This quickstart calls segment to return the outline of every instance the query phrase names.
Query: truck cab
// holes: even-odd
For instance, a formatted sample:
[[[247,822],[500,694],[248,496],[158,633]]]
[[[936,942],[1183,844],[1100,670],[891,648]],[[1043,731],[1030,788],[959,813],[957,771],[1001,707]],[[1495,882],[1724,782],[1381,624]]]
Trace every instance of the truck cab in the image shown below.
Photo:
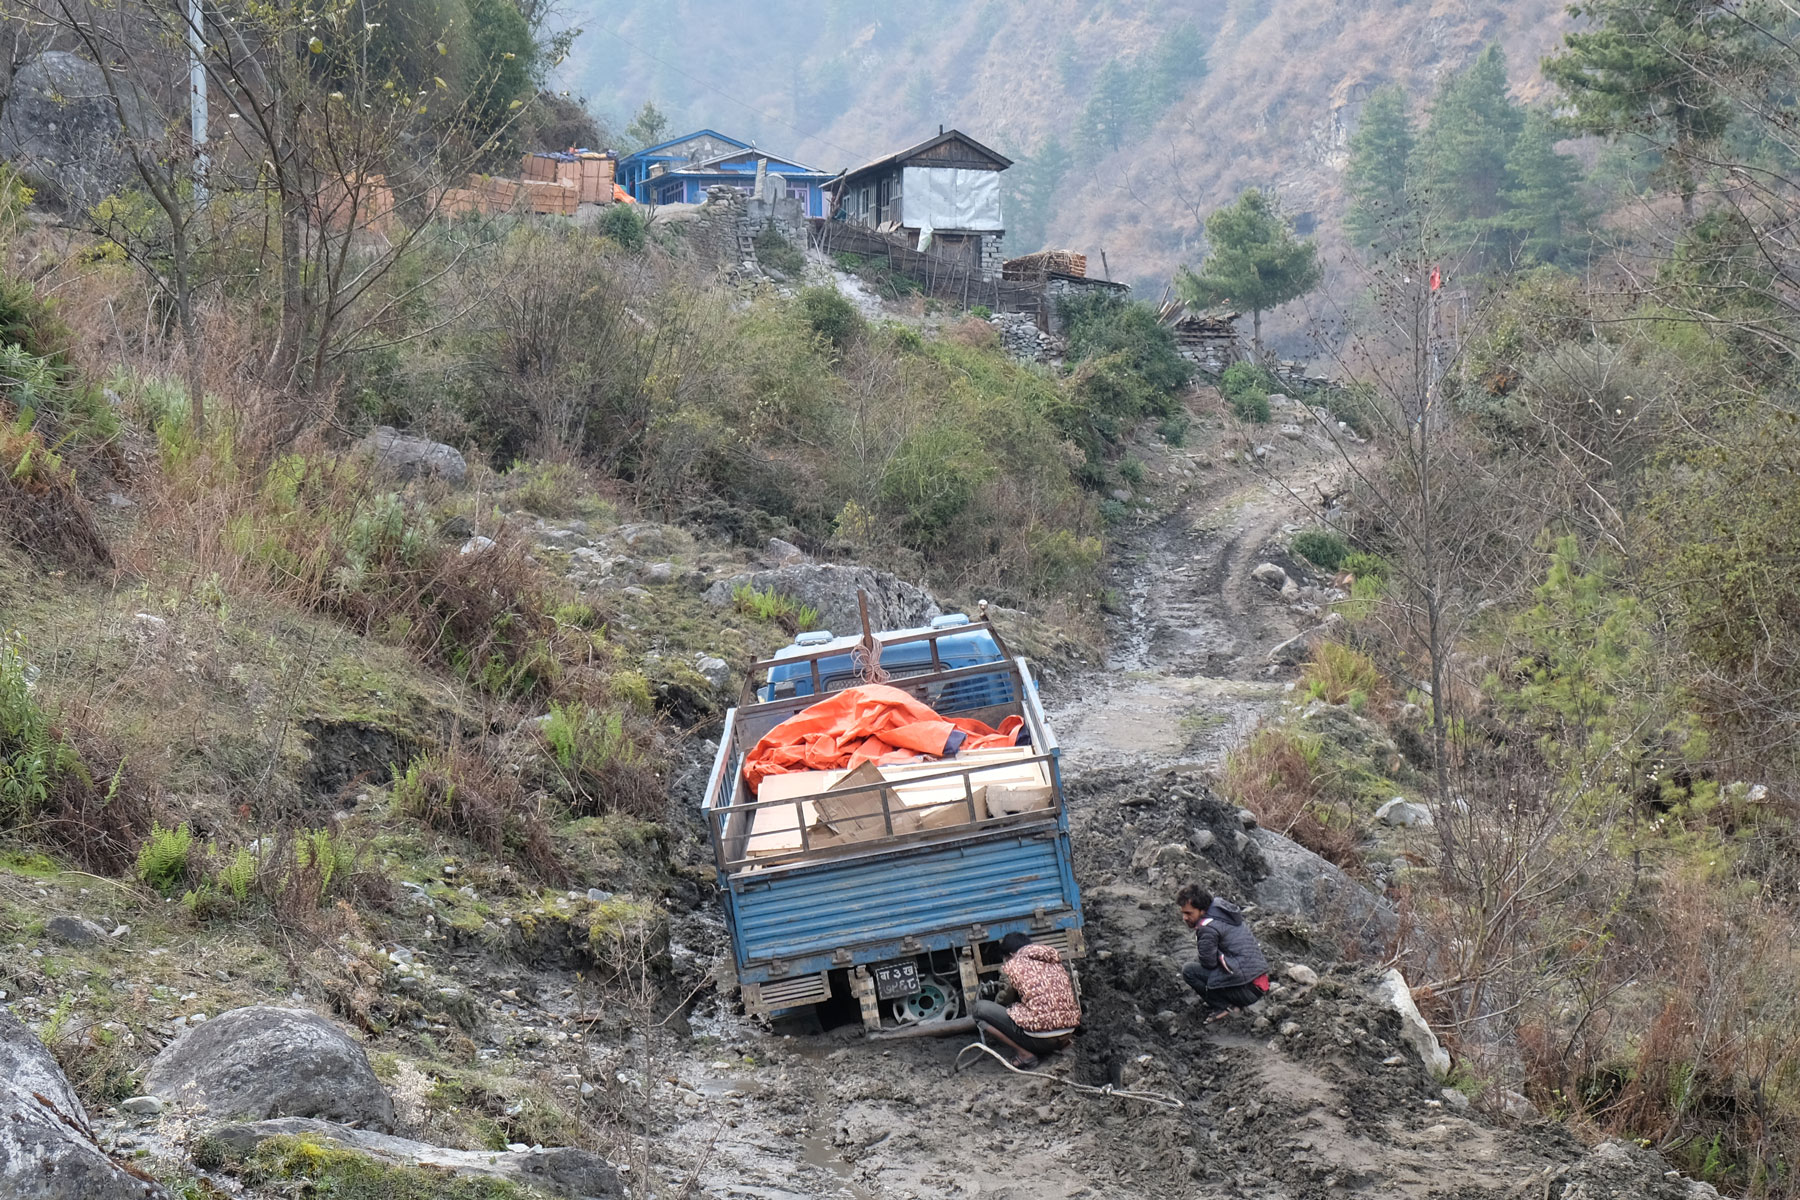
[[[989,622],[951,613],[924,627],[875,633],[881,676],[945,717],[970,717],[996,729],[1010,716],[1023,727],[1018,744],[879,768],[878,774],[807,770],[769,776],[752,792],[744,774],[745,755],[771,730],[827,695],[860,684],[869,674],[864,639],[811,631],[751,670],[740,705],[728,713],[703,803],[745,1009],[771,1019],[826,1006],[857,1014],[870,1032],[964,1028],[982,979],[999,971],[999,940],[1017,930],[1075,960],[1084,953],[1082,911],[1073,875],[1058,745],[1044,718],[1033,676]],[[853,802],[865,813],[855,837],[844,837],[820,814]]]

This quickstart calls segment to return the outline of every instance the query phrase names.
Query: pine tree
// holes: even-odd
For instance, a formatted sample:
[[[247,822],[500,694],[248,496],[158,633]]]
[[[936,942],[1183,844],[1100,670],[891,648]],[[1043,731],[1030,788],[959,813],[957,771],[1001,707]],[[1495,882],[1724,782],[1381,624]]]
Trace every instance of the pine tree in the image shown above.
[[[1406,93],[1396,84],[1374,91],[1364,106],[1361,121],[1349,142],[1349,161],[1344,178],[1352,201],[1345,217],[1345,227],[1357,245],[1377,258],[1393,252],[1409,239],[1406,232],[1412,217],[1409,189],[1409,165],[1415,142]]]
[[[1085,155],[1093,157],[1119,151],[1139,127],[1143,100],[1140,90],[1128,69],[1117,58],[1107,62],[1096,77],[1090,97],[1080,119],[1078,142]]]
[[[1071,157],[1058,138],[1052,135],[1031,155],[1020,160],[1002,176],[1002,185],[1005,190],[1004,209],[1008,216],[1007,245],[1016,248],[1013,253],[1026,253],[1044,245],[1052,217],[1054,195],[1071,165]]]
[[[1580,253],[1586,241],[1584,230],[1590,214],[1579,193],[1580,168],[1573,158],[1555,152],[1556,127],[1548,112],[1530,111],[1507,163],[1512,182],[1504,196],[1515,239],[1516,259],[1523,266],[1557,263]]]
[[[1199,308],[1228,303],[1252,311],[1254,348],[1261,357],[1261,314],[1308,293],[1320,284],[1322,274],[1314,241],[1298,238],[1269,195],[1253,188],[1243,193],[1233,205],[1210,214],[1205,225],[1210,250],[1196,271],[1183,267],[1176,277],[1176,289],[1184,301]]]
[[[1718,0],[1594,0],[1570,8],[1571,15],[1586,19],[1590,28],[1564,35],[1565,50],[1542,61],[1544,76],[1560,88],[1574,110],[1569,127],[1609,138],[1642,136],[1666,156],[1666,170],[1690,217],[1696,185],[1694,159],[1700,148],[1724,135],[1730,120],[1729,102],[1716,82],[1725,67],[1743,67],[1747,49],[1734,34],[1743,28]]]
[[[659,144],[668,128],[668,119],[652,102],[647,99],[626,129],[626,135],[638,143],[641,148]]]
[[[1427,125],[1416,146],[1410,166],[1415,198],[1429,214],[1431,231],[1447,253],[1467,254],[1470,265],[1490,264],[1501,259],[1506,237],[1505,194],[1513,184],[1507,163],[1524,122],[1522,109],[1509,98],[1505,54],[1497,45],[1489,47],[1466,72],[1450,77],[1440,90]]]

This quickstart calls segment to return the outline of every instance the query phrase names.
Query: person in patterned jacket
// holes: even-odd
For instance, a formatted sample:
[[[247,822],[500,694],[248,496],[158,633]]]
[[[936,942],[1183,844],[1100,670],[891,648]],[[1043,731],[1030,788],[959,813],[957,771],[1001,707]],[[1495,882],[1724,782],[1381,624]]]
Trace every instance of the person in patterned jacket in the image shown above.
[[[989,1036],[1013,1050],[1012,1064],[1022,1070],[1036,1067],[1039,1055],[1047,1055],[1066,1046],[1081,1017],[1071,977],[1056,948],[1031,942],[1025,934],[1013,931],[1002,940],[1004,988],[998,1000],[978,999],[972,1014],[986,1041]]]

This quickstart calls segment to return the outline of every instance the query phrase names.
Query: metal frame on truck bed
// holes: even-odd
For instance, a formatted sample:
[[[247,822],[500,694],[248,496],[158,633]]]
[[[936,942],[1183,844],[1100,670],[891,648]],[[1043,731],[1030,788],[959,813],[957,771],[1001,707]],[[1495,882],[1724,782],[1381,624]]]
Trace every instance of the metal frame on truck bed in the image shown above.
[[[877,636],[882,661],[919,658],[916,643],[925,643],[931,666],[943,663],[937,640],[983,633],[993,638],[994,661],[895,677],[888,682],[948,716],[973,718],[995,726],[1011,715],[1023,719],[1029,745],[883,769],[881,778],[865,782],[828,776],[838,787],[774,774],[763,781],[764,795],[788,782],[810,784],[812,790],[771,799],[746,796],[743,755],[769,731],[837,688],[820,664],[846,655],[842,640],[755,664],[745,690],[745,703],[727,715],[704,806],[746,1008],[765,1015],[828,1001],[836,989],[858,1000],[866,1027],[923,1022],[972,1006],[980,976],[997,968],[997,941],[1015,930],[1078,957],[1083,951],[1081,905],[1073,877],[1057,741],[1045,722],[1029,671],[985,621]],[[861,830],[846,840],[819,825],[814,806],[824,797],[861,813]],[[774,669],[811,683],[810,693],[756,700],[758,678]]]

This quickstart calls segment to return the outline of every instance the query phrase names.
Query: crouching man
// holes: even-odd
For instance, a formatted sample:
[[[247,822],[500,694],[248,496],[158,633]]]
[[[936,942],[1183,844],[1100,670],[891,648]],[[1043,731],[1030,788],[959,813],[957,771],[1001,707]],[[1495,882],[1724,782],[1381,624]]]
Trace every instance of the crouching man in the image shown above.
[[[1025,934],[1013,931],[1001,941],[1003,987],[998,1001],[987,999],[976,1000],[972,1014],[985,1041],[991,1039],[1011,1049],[1011,1065],[1024,1070],[1036,1067],[1040,1055],[1047,1055],[1067,1045],[1081,1017],[1071,978],[1056,948],[1031,942]]]
[[[1197,961],[1183,965],[1183,978],[1202,999],[1208,1009],[1208,1021],[1221,1019],[1262,999],[1270,988],[1268,963],[1240,909],[1226,900],[1213,896],[1195,884],[1185,884],[1175,896],[1182,921],[1196,933]]]

